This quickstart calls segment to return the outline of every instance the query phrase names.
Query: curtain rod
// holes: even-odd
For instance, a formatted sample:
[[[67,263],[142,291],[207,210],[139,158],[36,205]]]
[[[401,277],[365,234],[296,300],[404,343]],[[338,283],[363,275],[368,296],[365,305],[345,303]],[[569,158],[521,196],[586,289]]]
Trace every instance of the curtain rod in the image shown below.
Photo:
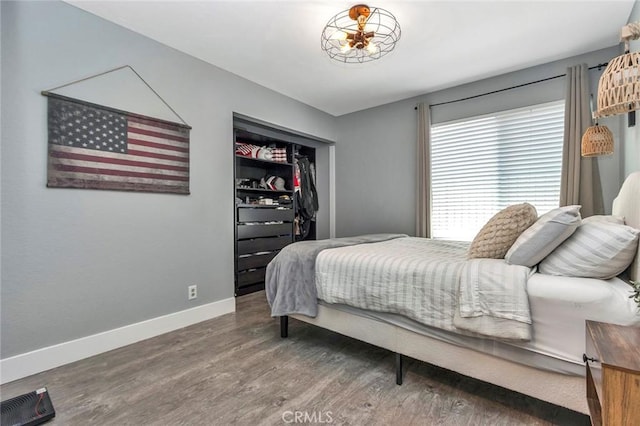
[[[455,100],[437,103],[429,105],[429,108],[458,102],[472,99],[489,95],[498,93],[539,83],[547,81],[552,80],[566,76],[566,72],[565,74],[558,75],[522,84],[489,92],[472,96],[467,97]],[[597,69],[599,70],[608,65],[608,63],[603,63],[587,68],[590,70]],[[413,108],[417,111],[417,106]]]

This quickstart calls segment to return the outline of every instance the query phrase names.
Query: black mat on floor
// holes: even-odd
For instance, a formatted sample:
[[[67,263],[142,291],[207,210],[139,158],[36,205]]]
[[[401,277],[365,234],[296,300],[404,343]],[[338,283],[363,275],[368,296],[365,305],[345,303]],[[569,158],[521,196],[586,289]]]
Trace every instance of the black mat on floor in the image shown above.
[[[46,388],[41,389],[9,399],[0,403],[1,418],[0,424],[4,426],[31,426],[40,424],[47,421],[55,416],[55,411]]]

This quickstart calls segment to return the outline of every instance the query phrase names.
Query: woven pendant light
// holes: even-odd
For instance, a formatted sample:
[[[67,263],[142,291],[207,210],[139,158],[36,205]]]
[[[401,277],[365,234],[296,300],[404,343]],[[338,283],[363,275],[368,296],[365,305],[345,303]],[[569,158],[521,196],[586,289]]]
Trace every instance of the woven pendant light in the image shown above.
[[[600,78],[598,88],[598,107],[596,116],[600,117],[640,110],[640,52],[629,52],[629,42],[640,38],[640,22],[629,24],[622,28],[621,37],[625,44],[625,53],[611,60]]]
[[[607,126],[601,126],[596,123],[595,125],[588,128],[584,134],[581,141],[581,155],[584,157],[589,157],[605,155],[611,155],[614,151],[614,143],[613,134]]]
[[[602,117],[617,114],[621,114],[640,109],[640,52],[635,52],[622,55],[611,60],[605,71],[601,77],[599,82],[598,95],[598,115]]]

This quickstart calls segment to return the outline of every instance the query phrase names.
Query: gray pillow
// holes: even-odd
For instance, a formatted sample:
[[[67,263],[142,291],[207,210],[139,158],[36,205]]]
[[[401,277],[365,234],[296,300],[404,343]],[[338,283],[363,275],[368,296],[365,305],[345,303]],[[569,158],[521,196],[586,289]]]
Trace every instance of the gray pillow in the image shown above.
[[[628,226],[602,221],[590,221],[579,226],[575,233],[541,262],[539,266],[539,271],[544,274],[579,277],[607,279],[617,276],[625,270],[631,263],[637,251],[639,230]]]
[[[581,206],[577,205],[561,207],[552,210],[543,215],[531,226],[522,233],[510,248],[506,254],[505,258],[508,264],[512,264],[532,267],[537,264],[563,242],[573,234],[582,221],[579,212]]]

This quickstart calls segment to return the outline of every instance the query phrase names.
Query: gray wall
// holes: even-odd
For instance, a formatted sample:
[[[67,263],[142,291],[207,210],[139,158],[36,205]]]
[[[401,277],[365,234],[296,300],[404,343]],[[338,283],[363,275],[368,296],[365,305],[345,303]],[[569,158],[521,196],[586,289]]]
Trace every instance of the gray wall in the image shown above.
[[[1,2],[2,70],[2,185],[1,358],[7,357],[233,296],[233,173],[232,112],[236,112],[325,139],[335,140],[335,118],[61,2]],[[191,126],[191,196],[178,195],[46,188],[47,137],[46,100],[39,91],[127,64],[133,66]],[[318,174],[325,192],[328,182],[327,146],[319,154]],[[198,299],[188,303],[186,289],[189,284],[198,284]],[[321,213],[320,236],[328,236],[328,215]],[[141,106],[150,110],[158,108],[154,99]]]
[[[510,73],[496,77],[338,117],[338,141],[336,148],[336,235],[343,236],[377,232],[402,232],[415,235],[415,192],[417,117],[414,107],[420,102],[431,104],[453,100],[514,86],[565,73],[567,67],[585,62],[590,66],[606,62],[618,54],[618,47],[613,47],[584,55]],[[432,120],[434,124],[477,115],[563,99],[565,94],[565,82],[562,77],[554,80],[475,99],[432,108]],[[618,190],[622,177],[622,150],[618,149],[613,156],[599,158],[605,205],[609,212],[611,202]],[[618,142],[624,132],[619,116],[601,120],[601,124],[609,125]],[[593,70],[590,74],[593,93],[597,93],[597,84],[601,71]]]

